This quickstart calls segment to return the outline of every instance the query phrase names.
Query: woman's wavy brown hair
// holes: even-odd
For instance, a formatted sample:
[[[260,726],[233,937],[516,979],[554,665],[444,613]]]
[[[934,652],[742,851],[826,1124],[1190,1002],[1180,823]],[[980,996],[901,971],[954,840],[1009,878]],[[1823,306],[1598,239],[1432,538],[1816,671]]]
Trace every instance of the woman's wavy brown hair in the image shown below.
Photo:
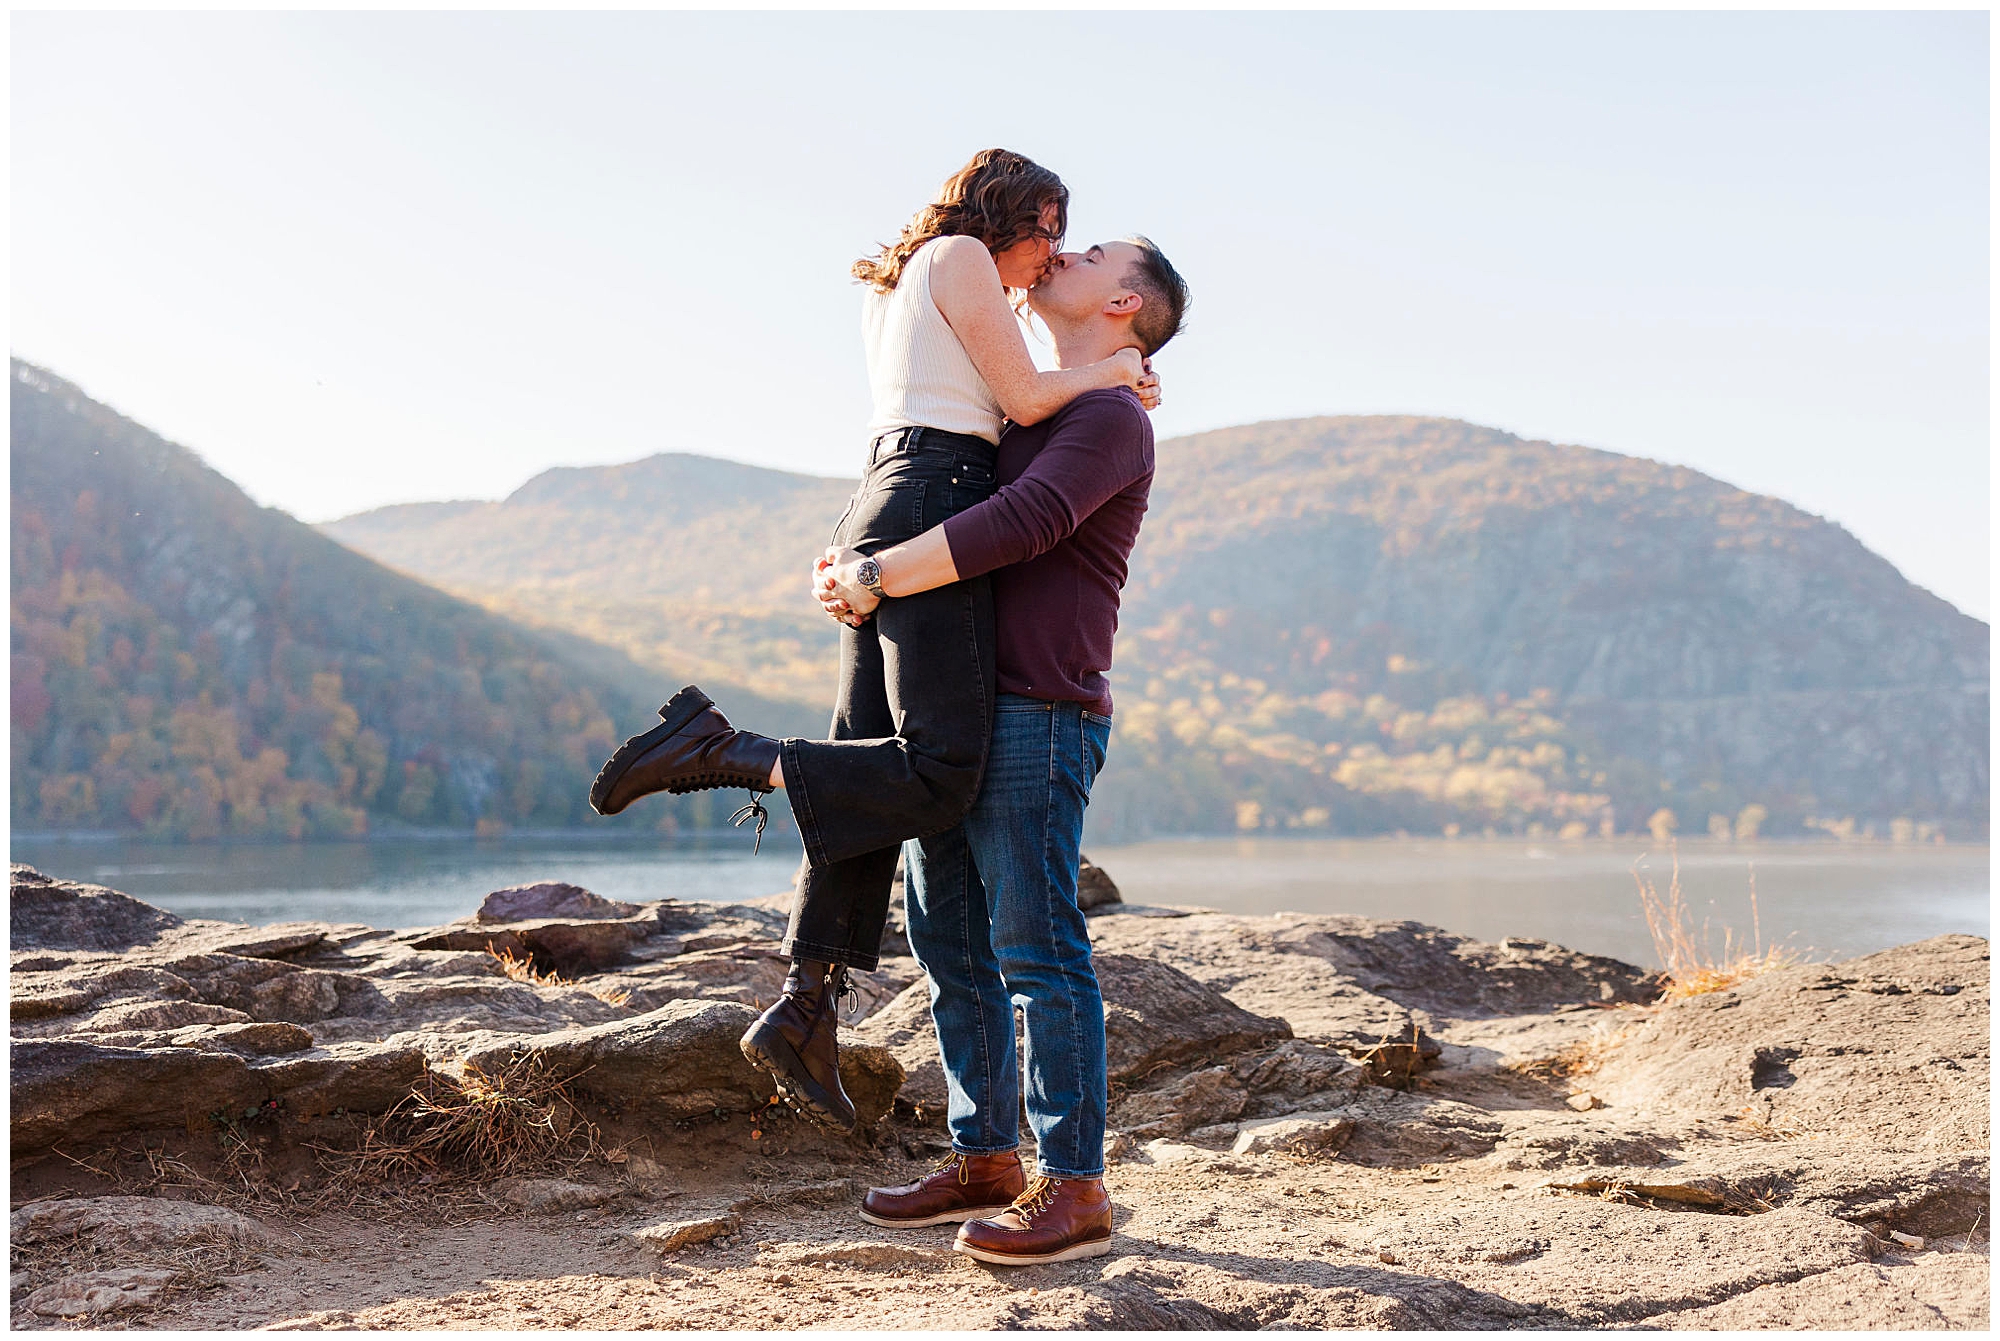
[[[910,257],[924,244],[941,236],[962,235],[975,237],[994,253],[1032,237],[1047,236],[1058,245],[1066,230],[1068,192],[1058,175],[1013,151],[996,148],[981,151],[945,182],[936,199],[919,211],[894,243],[885,245],[874,255],[855,261],[850,274],[882,293],[895,290]],[[1043,210],[1053,203],[1057,216],[1053,230],[1043,230],[1040,221]]]

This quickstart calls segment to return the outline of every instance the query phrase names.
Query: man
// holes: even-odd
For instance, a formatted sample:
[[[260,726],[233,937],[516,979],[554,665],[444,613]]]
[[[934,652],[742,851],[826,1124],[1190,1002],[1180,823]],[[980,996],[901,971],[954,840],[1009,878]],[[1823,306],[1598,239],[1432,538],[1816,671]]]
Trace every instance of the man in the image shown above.
[[[958,828],[906,844],[908,936],[927,975],[949,1094],[950,1157],[919,1182],[867,1193],[862,1218],[879,1225],[912,1226],[961,1221],[954,1248],[988,1263],[1019,1265],[1097,1256],[1111,1250],[1112,1209],[1101,1178],[1107,1094],[1103,1009],[1076,887],[1084,809],[1108,745],[1113,705],[1107,679],[1121,591],[1154,474],[1152,429],[1133,392],[1089,392],[1041,424],[1008,427],[999,445],[997,494],[914,539],[869,557],[850,550],[823,559],[817,591],[830,615],[865,617],[879,602],[991,572],[997,619],[998,700],[993,737],[979,798]],[[1180,330],[1189,298],[1186,284],[1150,240],[1133,238],[1058,256],[1028,302],[1050,331],[1062,366],[1081,366],[1131,344],[1150,357]],[[1016,1059],[1013,1007],[1019,1003],[1026,1023],[1026,1104],[1037,1147],[1037,1173],[1026,1178],[1016,1151],[1022,1075]]]

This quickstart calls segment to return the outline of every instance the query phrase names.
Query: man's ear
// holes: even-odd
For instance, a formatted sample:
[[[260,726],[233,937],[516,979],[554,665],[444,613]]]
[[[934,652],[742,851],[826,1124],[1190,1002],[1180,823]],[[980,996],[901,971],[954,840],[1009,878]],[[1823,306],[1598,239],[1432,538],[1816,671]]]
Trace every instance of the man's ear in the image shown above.
[[[1143,298],[1135,292],[1128,291],[1118,297],[1108,300],[1102,310],[1105,315],[1120,319],[1130,319],[1136,316],[1143,305]]]

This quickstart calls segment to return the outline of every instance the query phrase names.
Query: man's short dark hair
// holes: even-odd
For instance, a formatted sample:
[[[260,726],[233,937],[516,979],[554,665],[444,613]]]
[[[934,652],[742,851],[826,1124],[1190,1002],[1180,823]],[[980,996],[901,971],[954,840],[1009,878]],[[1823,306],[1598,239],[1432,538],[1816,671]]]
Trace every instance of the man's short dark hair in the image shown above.
[[[1141,310],[1133,320],[1131,329],[1145,355],[1150,357],[1182,330],[1191,297],[1187,283],[1155,244],[1141,234],[1122,239],[1139,250],[1140,256],[1126,273],[1123,283],[1143,299]]]

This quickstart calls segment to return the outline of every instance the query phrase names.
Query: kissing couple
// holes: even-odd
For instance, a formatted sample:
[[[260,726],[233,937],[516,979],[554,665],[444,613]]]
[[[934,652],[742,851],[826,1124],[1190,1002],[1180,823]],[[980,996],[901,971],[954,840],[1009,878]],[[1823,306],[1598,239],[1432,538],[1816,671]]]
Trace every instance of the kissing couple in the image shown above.
[[[839,689],[827,740],[777,739],[736,729],[697,687],[684,688],[602,767],[590,803],[608,816],[653,793],[746,787],[761,828],[763,793],[786,790],[806,852],[783,949],[792,962],[782,995],[743,1036],[742,1051],[814,1120],[848,1131],[856,1117],[839,1079],[836,1006],[850,972],[875,970],[899,851],[905,859],[907,939],[927,978],[949,1097],[950,1154],[922,1180],[865,1194],[861,1218],[889,1228],[958,1223],[955,1250],[989,1263],[1019,1266],[1109,1253],[1113,1210],[1103,1182],[1107,1087],[1103,1005],[1076,890],[1085,807],[1108,748],[1114,709],[1108,679],[1121,593],[1154,476],[1154,439],[1147,413],[1161,398],[1149,360],[1182,329],[1189,288],[1155,243],[1139,236],[1063,251],[1069,191],[1055,173],[1010,150],[977,153],[885,248],[855,263],[873,404],[864,474],[811,576],[812,597],[842,626]],[[1028,312],[1048,328],[1059,367],[1037,371],[1023,335]],[[1035,1163],[1030,1177],[1018,1153],[1023,1074]],[[1025,1019],[1025,1059],[1017,1064],[1014,1007]]]

